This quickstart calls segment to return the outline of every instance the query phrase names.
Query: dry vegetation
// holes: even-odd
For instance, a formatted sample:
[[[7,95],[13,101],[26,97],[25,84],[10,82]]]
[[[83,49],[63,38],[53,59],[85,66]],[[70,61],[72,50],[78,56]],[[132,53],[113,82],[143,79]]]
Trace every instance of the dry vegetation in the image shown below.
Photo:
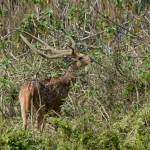
[[[149,0],[60,0],[35,0],[31,1],[25,0],[1,0],[0,5],[0,149],[52,149],[63,150],[67,149],[72,150],[99,150],[103,149],[112,150],[129,150],[146,150],[150,149],[150,4]],[[78,50],[90,56],[93,61],[86,74],[84,69],[79,71],[77,82],[71,89],[69,95],[66,99],[61,111],[61,115],[57,118],[50,117],[46,114],[47,121],[47,125],[42,135],[33,130],[34,124],[28,131],[23,131],[21,127],[22,122],[18,100],[18,94],[21,84],[27,79],[44,79],[64,72],[69,65],[69,63],[64,62],[63,58],[52,60],[43,59],[34,53],[24,44],[19,35],[25,31],[28,32],[46,41],[52,46],[58,48],[66,48],[68,41],[68,34],[76,41]],[[27,36],[29,41],[39,48],[42,46]],[[53,123],[59,124],[58,132],[53,130]]]

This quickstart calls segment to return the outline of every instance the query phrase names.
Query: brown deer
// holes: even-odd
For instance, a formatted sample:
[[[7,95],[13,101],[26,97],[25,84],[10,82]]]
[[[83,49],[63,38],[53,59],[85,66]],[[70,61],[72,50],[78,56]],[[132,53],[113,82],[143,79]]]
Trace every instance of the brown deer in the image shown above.
[[[27,127],[27,113],[33,111],[33,109],[36,113],[36,120],[37,128],[41,130],[44,119],[44,114],[51,110],[56,111],[54,112],[60,113],[61,106],[63,102],[63,99],[67,97],[68,96],[69,88],[72,83],[75,83],[76,78],[76,74],[75,71],[80,68],[85,66],[90,63],[91,60],[89,56],[86,55],[81,53],[75,52],[75,43],[71,37],[72,44],[71,49],[67,50],[57,50],[51,47],[46,43],[40,39],[28,33],[26,33],[36,40],[43,44],[44,44],[45,48],[39,50],[36,48],[30,43],[28,41],[22,34],[20,36],[22,39],[29,47],[31,49],[38,54],[43,57],[50,59],[57,58],[62,56],[71,57],[72,62],[71,65],[66,72],[58,77],[53,77],[49,79],[41,80],[33,80],[24,82],[19,93],[19,100],[21,108],[21,113],[23,121],[23,128],[26,129]],[[49,50],[55,54],[51,55],[47,55],[42,52],[41,50]]]

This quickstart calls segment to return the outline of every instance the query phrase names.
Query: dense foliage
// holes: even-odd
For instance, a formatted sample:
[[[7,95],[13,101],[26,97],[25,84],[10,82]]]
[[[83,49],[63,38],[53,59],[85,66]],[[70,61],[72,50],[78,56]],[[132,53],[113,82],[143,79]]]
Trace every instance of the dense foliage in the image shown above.
[[[146,150],[150,149],[150,52],[150,4],[149,0],[110,0],[80,0],[35,0],[31,1],[25,0],[1,0],[0,5],[0,149],[28,149],[52,149],[63,150],[67,149],[88,150]],[[47,123],[44,131],[41,135],[36,131],[34,125],[27,131],[23,131],[21,127],[22,123],[18,98],[18,93],[21,85],[25,80],[34,78],[43,79],[54,76],[65,71],[69,64],[63,61],[63,58],[52,60],[44,59],[32,52],[23,42],[18,35],[26,31],[44,40],[55,48],[64,48],[69,43],[68,36],[71,36],[76,42],[78,51],[85,53],[91,57],[93,61],[88,68],[88,74],[83,70],[79,70],[77,82],[71,89],[68,98],[66,98],[63,106],[59,118],[54,118],[46,115]],[[40,49],[40,44],[29,38],[30,42]],[[54,122],[59,125],[58,131],[53,130]]]

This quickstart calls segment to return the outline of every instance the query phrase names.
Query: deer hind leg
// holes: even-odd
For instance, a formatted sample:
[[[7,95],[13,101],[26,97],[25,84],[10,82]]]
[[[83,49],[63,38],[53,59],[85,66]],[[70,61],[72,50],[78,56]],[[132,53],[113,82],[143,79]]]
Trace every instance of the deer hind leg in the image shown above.
[[[20,103],[21,109],[21,114],[23,122],[23,129],[25,129],[26,131],[27,127],[27,113],[24,99],[22,99]]]
[[[44,106],[40,108],[39,108],[36,113],[36,120],[37,124],[36,122],[37,128],[37,129],[41,131],[42,132],[45,124],[44,117],[45,111],[45,107]]]
[[[22,111],[22,115],[23,125],[23,129],[25,129],[26,131],[27,127],[27,113],[24,111]]]

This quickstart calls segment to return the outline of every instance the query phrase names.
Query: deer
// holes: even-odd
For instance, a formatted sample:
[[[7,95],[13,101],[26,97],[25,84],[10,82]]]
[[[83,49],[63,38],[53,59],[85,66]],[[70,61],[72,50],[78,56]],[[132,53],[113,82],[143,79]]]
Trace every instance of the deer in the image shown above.
[[[64,100],[68,95],[70,89],[70,85],[75,83],[76,81],[76,71],[80,68],[87,66],[91,61],[90,57],[89,56],[82,53],[77,52],[76,48],[76,44],[74,40],[70,37],[69,37],[72,43],[72,46],[68,47],[70,48],[65,50],[63,49],[61,50],[53,48],[44,41],[39,38],[36,37],[27,32],[23,32],[26,34],[38,42],[39,42],[44,45],[44,48],[38,49],[29,42],[26,37],[22,34],[20,34],[21,39],[22,39],[27,46],[37,54],[47,59],[55,59],[61,57],[66,57],[71,58],[71,64],[67,70],[62,74],[58,76],[47,79],[42,80],[38,79],[28,80],[23,83],[19,92],[19,101],[21,109],[21,114],[23,123],[23,127],[26,131],[27,127],[27,115],[30,111],[30,113],[34,111],[36,115],[36,128],[41,131],[42,126],[44,123],[44,115],[50,111],[51,110],[52,110],[58,114],[60,114],[62,104],[63,104]],[[54,54],[46,54],[42,51],[49,51]]]

